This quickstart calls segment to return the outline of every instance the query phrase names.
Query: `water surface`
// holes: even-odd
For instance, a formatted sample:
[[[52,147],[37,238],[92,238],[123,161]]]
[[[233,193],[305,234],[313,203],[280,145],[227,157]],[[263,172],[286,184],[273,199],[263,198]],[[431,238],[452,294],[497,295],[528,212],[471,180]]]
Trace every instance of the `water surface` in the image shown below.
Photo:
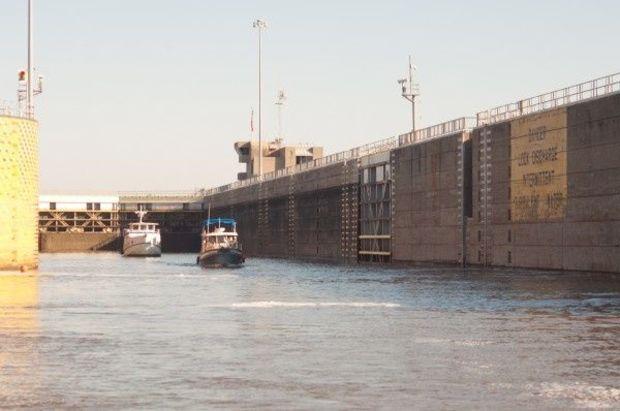
[[[48,409],[81,408],[258,409],[512,409],[620,408],[620,277],[600,274],[462,270],[453,268],[398,268],[334,266],[251,258],[243,270],[205,270],[194,265],[195,255],[165,255],[161,258],[131,259],[104,254],[42,255],[39,273],[0,274],[0,406]]]

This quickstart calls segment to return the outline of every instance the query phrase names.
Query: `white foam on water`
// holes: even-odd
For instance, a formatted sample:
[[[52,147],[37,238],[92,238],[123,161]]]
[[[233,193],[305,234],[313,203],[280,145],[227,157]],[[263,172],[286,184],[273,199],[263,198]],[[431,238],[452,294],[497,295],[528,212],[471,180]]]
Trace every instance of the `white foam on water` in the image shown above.
[[[367,308],[371,307],[384,308],[391,308],[400,307],[400,305],[395,303],[369,302],[294,302],[272,301],[258,301],[254,302],[244,302],[231,304],[226,307],[237,308],[277,308],[282,307],[286,308],[325,307],[344,307]]]
[[[456,340],[436,338],[426,338],[422,337],[420,338],[415,338],[414,341],[415,343],[426,344],[450,344],[468,347],[477,347],[484,346],[492,344],[492,341],[464,340]]]
[[[416,343],[423,344],[448,344],[452,341],[447,339],[433,338],[420,337],[418,338],[414,338],[414,342]]]
[[[467,340],[459,341],[457,340],[452,342],[456,345],[471,347],[475,347],[484,346],[492,344],[492,342],[491,341],[487,341]]]
[[[585,383],[576,382],[574,383],[543,383],[537,388],[533,389],[534,393],[540,396],[553,399],[570,399],[578,406],[583,408],[600,409],[620,408],[620,388],[609,387],[594,385],[589,385]]]

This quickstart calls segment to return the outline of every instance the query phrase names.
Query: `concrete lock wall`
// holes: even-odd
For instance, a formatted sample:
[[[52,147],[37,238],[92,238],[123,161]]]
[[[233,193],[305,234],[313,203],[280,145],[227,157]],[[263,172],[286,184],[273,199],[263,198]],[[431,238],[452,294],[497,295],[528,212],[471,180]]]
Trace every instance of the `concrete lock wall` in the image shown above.
[[[398,148],[392,151],[393,184],[392,207],[393,211],[392,260],[399,262],[417,262],[458,263],[462,261],[463,245],[462,226],[464,207],[463,184],[464,155],[469,137],[469,133],[457,133],[451,135]]]
[[[532,268],[620,272],[620,94],[533,114],[393,149],[389,153],[391,173],[390,222],[391,260],[395,262],[464,264]],[[360,226],[359,203],[362,184],[359,174],[365,166],[355,159],[218,194],[204,200],[212,204],[213,216],[232,216],[238,220],[240,237],[248,255],[350,262],[358,261]]]
[[[468,230],[468,262],[475,264],[553,269],[620,272],[620,94],[527,116],[474,130],[472,139],[474,211]]]
[[[39,166],[38,153],[38,125],[36,121],[20,118],[0,116],[0,269],[36,268],[38,264],[37,228],[38,222],[38,170]]]
[[[211,217],[232,217],[237,220],[240,240],[247,255],[272,257],[309,259],[323,261],[355,261],[357,254],[357,169],[356,160],[328,166],[207,197],[204,202],[211,205]]]

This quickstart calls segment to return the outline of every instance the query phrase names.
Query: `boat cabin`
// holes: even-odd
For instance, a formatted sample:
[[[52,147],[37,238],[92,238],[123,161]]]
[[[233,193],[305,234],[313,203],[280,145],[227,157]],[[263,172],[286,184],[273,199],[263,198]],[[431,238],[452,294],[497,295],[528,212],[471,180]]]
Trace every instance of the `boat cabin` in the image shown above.
[[[232,247],[236,246],[238,234],[235,232],[227,232],[224,227],[220,227],[215,229],[212,231],[205,234],[204,239],[206,243],[213,246],[217,245],[221,247]]]
[[[155,223],[135,222],[137,223],[130,223],[129,227],[129,231],[135,232],[139,231],[140,232],[156,232],[159,230],[158,225],[159,224]]]
[[[203,249],[232,248],[239,248],[238,235],[236,231],[236,223],[233,219],[215,218],[210,218],[203,223],[202,241]]]

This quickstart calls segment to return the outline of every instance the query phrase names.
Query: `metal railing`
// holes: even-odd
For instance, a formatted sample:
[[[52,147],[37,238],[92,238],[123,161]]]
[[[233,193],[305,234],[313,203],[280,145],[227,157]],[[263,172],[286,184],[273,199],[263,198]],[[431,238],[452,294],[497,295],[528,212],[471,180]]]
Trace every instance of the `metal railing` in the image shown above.
[[[25,112],[21,109],[17,103],[9,101],[4,100],[0,100],[0,115],[6,116],[17,117],[27,117]]]
[[[205,190],[205,195],[207,196],[227,191],[238,188],[245,187],[306,171],[323,167],[349,160],[389,150],[398,146],[398,137],[392,137],[374,142],[348,150],[340,152],[283,169],[263,174],[262,176],[256,176],[249,179],[234,182],[226,185]]]
[[[343,162],[345,161],[383,152],[402,146],[443,136],[470,129],[474,127],[476,123],[476,119],[472,117],[464,117],[435,125],[422,129],[416,131],[414,136],[410,133],[401,135],[397,137],[391,137],[377,141],[300,164],[254,177],[244,180],[234,182],[226,185],[204,190],[205,196],[209,196],[239,188],[251,186],[256,184],[299,173]]]
[[[595,98],[614,93],[620,92],[620,73],[616,73],[610,75],[561,89],[515,102],[503,105],[484,111],[478,113],[476,117],[478,126],[488,125],[512,119],[518,117],[575,103]]]
[[[155,201],[172,201],[180,199],[192,200],[201,199],[205,196],[205,189],[198,189],[191,191],[122,191],[118,193],[120,202],[127,202],[133,200],[142,202]]]
[[[476,126],[476,118],[472,117],[463,117],[435,125],[404,134],[399,136],[399,146],[407,145],[440,137],[471,129]]]
[[[197,198],[216,194],[273,180],[279,178],[382,152],[401,146],[413,144],[472,129],[477,126],[495,123],[525,115],[615,93],[620,91],[620,73],[614,74],[548,93],[493,108],[479,113],[475,117],[462,117],[398,136],[388,138],[283,169],[213,188],[196,190],[192,192],[128,192],[118,193],[122,197],[128,197],[142,199],[157,199],[162,200],[182,197],[187,198]]]

